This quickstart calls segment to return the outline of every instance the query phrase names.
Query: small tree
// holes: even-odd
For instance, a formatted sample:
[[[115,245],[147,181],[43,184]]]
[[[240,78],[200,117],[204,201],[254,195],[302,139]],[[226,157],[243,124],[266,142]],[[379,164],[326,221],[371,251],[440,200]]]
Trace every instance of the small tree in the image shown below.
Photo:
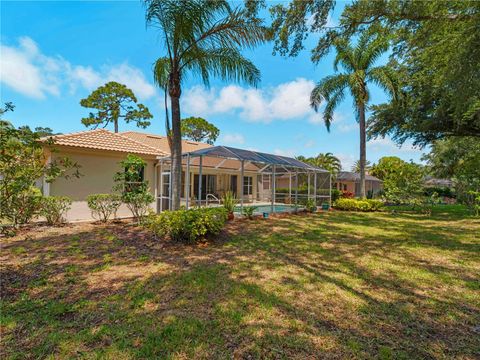
[[[195,141],[200,142],[205,142],[212,145],[218,137],[220,131],[216,126],[210,123],[206,120],[200,117],[191,117],[182,119],[181,126],[182,137]]]
[[[420,165],[406,162],[397,157],[384,157],[379,160],[378,164],[373,167],[371,173],[382,180],[383,182],[385,197],[388,201],[395,203],[415,204],[422,195],[423,189],[424,170]]]
[[[7,122],[1,122],[0,128],[0,218],[8,220],[16,227],[20,224],[29,222],[41,210],[41,192],[35,186],[36,180],[44,178],[48,183],[61,176],[68,178],[72,176],[79,177],[78,165],[67,158],[59,158],[47,163],[45,153],[39,140],[39,136],[28,128],[22,128],[16,129]],[[53,144],[53,140],[49,140],[48,144]]]
[[[114,190],[120,192],[122,201],[124,202],[132,213],[135,220],[141,222],[148,211],[150,204],[154,201],[154,197],[150,194],[148,183],[144,178],[145,161],[141,158],[137,156],[129,154],[126,159],[119,163],[123,171],[116,172],[114,179],[116,183]]]
[[[108,124],[113,123],[115,133],[118,133],[118,122],[120,118],[124,119],[126,123],[132,122],[136,122],[138,127],[145,128],[150,125],[149,119],[153,118],[147,107],[142,104],[138,103],[133,91],[122,84],[111,81],[93,91],[87,98],[81,100],[80,103],[83,107],[97,109],[97,113],[90,113],[88,117],[82,118],[82,122],[86,127],[93,126],[95,129],[101,125],[105,128]]]

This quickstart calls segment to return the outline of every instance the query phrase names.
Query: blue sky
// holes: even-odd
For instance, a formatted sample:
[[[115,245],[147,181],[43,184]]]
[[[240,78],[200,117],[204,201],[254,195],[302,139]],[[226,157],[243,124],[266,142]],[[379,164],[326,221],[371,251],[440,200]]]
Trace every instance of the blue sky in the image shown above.
[[[141,102],[149,107],[154,116],[151,126],[144,131],[164,135],[164,114],[162,93],[153,85],[152,62],[162,55],[162,47],[154,30],[145,28],[144,9],[140,1],[82,2],[2,2],[1,9],[0,97],[2,102],[13,101],[17,109],[7,117],[15,125],[46,126],[63,133],[86,130],[79,120],[89,112],[79,105],[79,101],[100,85],[110,80],[122,82],[132,88]],[[310,61],[310,50],[316,39],[312,36],[307,43],[307,49],[297,57],[288,59],[272,55],[272,43],[244,53],[257,65],[262,74],[262,81],[256,90],[243,84],[213,81],[209,90],[202,86],[198,78],[188,77],[185,83],[182,98],[182,116],[202,116],[219,127],[221,134],[216,143],[291,156],[296,155],[312,156],[320,152],[331,152],[338,156],[347,170],[358,157],[358,127],[355,121],[351,98],[347,97],[337,110],[331,132],[327,132],[320,115],[310,110],[308,97],[314,83],[333,72],[331,53],[316,67]],[[396,155],[404,159],[418,161],[422,152],[407,143],[400,149],[388,138],[368,142],[367,158],[373,162],[386,155]],[[371,96],[373,104],[385,101],[385,96],[380,89],[372,87]],[[120,131],[135,129],[134,125],[120,123]],[[342,7],[341,2],[330,20],[334,23]]]

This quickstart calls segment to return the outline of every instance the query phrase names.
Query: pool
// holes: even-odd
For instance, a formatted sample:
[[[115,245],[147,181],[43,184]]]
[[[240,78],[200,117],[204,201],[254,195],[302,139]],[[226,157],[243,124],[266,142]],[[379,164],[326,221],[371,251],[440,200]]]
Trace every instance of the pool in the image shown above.
[[[278,213],[292,212],[295,211],[295,205],[274,204],[273,208],[273,212]],[[268,213],[272,213],[272,206],[270,205],[255,205],[247,204],[243,206],[246,207],[254,207],[256,208],[254,212],[256,214]],[[235,213],[240,213],[240,208],[238,205],[235,209]],[[299,210],[303,208],[301,206],[297,206],[297,210]]]

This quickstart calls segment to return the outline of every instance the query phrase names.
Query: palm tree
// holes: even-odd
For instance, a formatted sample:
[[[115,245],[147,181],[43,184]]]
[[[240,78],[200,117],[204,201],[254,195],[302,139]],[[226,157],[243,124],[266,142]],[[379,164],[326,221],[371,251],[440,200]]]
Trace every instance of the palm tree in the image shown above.
[[[356,160],[352,166],[351,169],[351,171],[356,173],[360,173],[361,169],[359,160]],[[364,166],[365,172],[369,172],[371,170],[372,166],[370,161],[366,160]]]
[[[334,69],[337,73],[339,63],[345,71],[324,78],[316,85],[311,94],[311,105],[317,113],[323,101],[327,101],[323,113],[323,118],[328,131],[329,131],[335,108],[342,102],[348,89],[352,95],[360,130],[360,189],[361,197],[365,197],[365,173],[366,151],[366,127],[365,114],[369,99],[369,91],[366,84],[371,82],[379,86],[392,96],[396,98],[398,91],[398,81],[392,69],[387,66],[373,67],[374,63],[388,48],[388,42],[380,35],[373,36],[367,30],[360,35],[355,47],[346,39],[338,39],[334,44],[336,51],[336,57],[334,63]]]
[[[165,91],[165,103],[167,103],[167,92],[170,98],[171,112],[171,126],[169,119],[168,109],[166,109],[166,128],[172,155],[172,196],[171,203],[174,210],[180,208],[181,160],[181,122],[180,99],[182,91],[182,84],[188,73],[199,76],[204,84],[208,87],[210,76],[216,76],[224,80],[244,81],[248,84],[256,86],[260,79],[260,72],[251,61],[241,55],[239,48],[254,48],[266,39],[266,32],[259,19],[246,16],[246,12],[238,8],[232,9],[226,0],[209,1],[205,0],[146,0],[146,23],[157,28],[164,47],[164,55],[156,60],[154,67],[154,79],[157,85]]]
[[[341,161],[335,156],[332,153],[329,152],[325,153],[319,153],[315,159],[314,157],[315,165],[317,166],[324,169],[329,171],[332,175],[332,179],[336,177],[337,173],[341,170],[342,166],[341,165]]]

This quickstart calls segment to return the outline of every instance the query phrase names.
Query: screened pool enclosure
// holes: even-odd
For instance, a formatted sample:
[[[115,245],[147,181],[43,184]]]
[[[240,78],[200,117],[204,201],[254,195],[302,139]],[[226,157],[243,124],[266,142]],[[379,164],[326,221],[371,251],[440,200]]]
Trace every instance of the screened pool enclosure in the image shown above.
[[[231,191],[238,201],[237,212],[242,213],[245,206],[256,206],[256,212],[267,212],[271,213],[292,211],[303,208],[309,200],[319,206],[331,202],[331,176],[328,171],[302,162],[294,158],[223,146],[214,146],[192,152],[184,153],[182,157],[183,166],[181,192],[181,204],[187,208],[202,206],[220,206],[224,195],[227,191]],[[157,211],[170,210],[171,188],[170,166],[171,162],[170,157],[161,157],[159,161],[155,187],[157,202]]]

